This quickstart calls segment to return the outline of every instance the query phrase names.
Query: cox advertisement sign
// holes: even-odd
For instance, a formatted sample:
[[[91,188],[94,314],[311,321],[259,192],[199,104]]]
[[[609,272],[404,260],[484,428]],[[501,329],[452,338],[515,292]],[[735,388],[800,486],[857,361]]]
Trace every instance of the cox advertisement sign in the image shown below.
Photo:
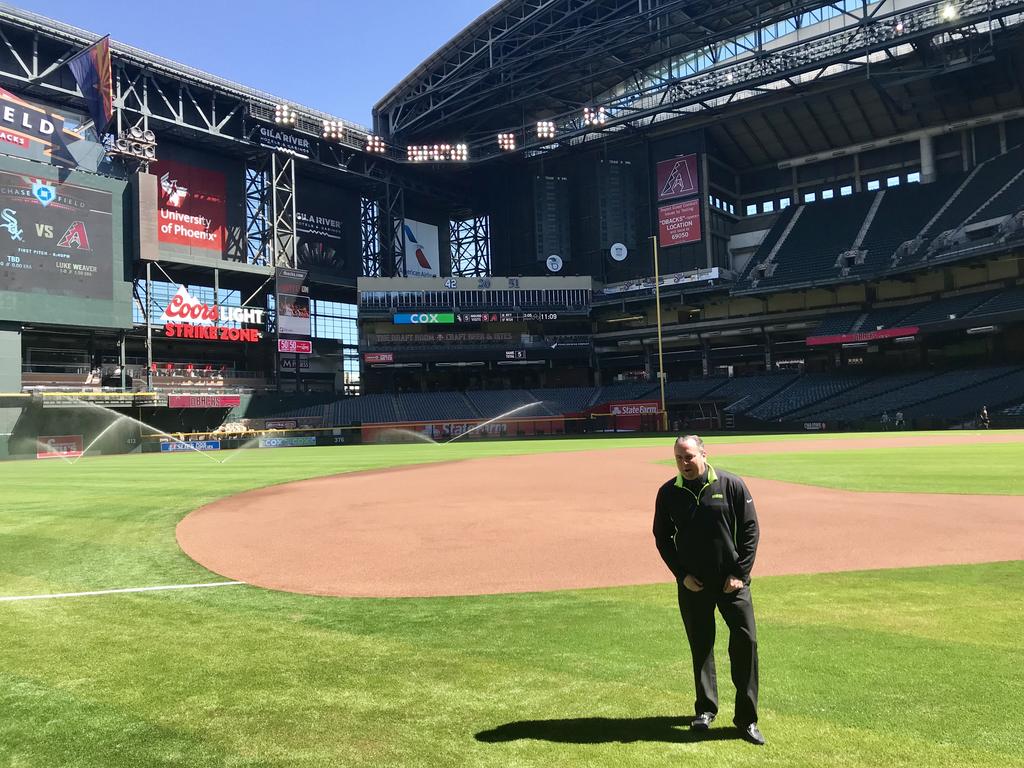
[[[161,452],[168,452],[203,451],[217,451],[221,449],[221,444],[219,440],[202,441],[162,442],[160,445]]]
[[[312,436],[297,436],[295,437],[263,437],[259,439],[259,448],[274,448],[297,447],[316,446],[316,438]]]
[[[411,314],[395,314],[393,317],[393,324],[455,324],[455,317],[454,313],[413,313]]]

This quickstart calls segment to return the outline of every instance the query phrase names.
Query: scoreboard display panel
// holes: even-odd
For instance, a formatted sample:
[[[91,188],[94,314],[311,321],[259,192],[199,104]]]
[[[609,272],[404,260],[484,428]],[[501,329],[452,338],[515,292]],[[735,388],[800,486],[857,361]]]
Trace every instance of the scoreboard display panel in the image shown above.
[[[111,192],[82,185],[77,183],[0,170],[0,283],[5,291],[106,300],[113,299],[113,232]]]

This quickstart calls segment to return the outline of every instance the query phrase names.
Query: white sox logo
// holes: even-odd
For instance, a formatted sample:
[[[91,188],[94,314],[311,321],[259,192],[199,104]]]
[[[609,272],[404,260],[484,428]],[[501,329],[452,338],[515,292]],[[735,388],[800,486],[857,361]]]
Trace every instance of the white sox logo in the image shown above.
[[[188,194],[188,189],[180,184],[176,179],[170,178],[169,172],[165,172],[160,178],[161,190],[166,196],[168,204],[174,207],[180,207],[183,201]]]
[[[10,208],[5,208],[2,212],[3,224],[0,226],[8,231],[12,241],[23,241],[23,231],[19,226],[15,210]]]
[[[91,251],[88,236],[85,225],[82,221],[74,221],[68,228],[59,242],[57,247],[81,250],[86,251]]]

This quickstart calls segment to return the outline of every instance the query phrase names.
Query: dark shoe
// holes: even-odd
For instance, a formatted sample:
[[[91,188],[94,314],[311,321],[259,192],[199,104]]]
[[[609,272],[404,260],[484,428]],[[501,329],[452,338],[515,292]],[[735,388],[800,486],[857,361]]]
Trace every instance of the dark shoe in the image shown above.
[[[743,738],[750,743],[761,746],[765,745],[766,741],[759,729],[756,723],[752,723],[740,729]]]
[[[707,712],[697,714],[696,718],[691,721],[690,728],[693,730],[707,730],[716,717],[716,713]]]

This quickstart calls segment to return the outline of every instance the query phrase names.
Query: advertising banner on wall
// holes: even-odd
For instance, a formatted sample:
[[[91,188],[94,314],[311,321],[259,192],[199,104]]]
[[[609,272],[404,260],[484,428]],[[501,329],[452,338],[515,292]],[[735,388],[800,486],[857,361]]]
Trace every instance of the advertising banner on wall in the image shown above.
[[[208,408],[231,408],[240,406],[240,395],[227,395],[215,394],[205,395],[186,394],[182,395],[167,395],[167,404],[169,408],[203,409]]]
[[[283,335],[303,336],[308,338],[311,334],[310,301],[308,296],[294,296],[279,294],[277,298],[278,304],[278,332]]]
[[[699,193],[699,186],[696,154],[687,154],[656,163],[657,200],[660,201]]]
[[[166,337],[203,340],[215,340],[246,343],[257,343],[261,340],[264,321],[264,312],[261,308],[208,305],[192,296],[185,286],[180,286],[160,317],[160,322],[164,323],[163,332]],[[251,325],[257,327],[243,328],[234,325]]]
[[[158,191],[158,241],[161,254],[182,255],[202,255],[219,259],[224,256],[226,241],[226,182],[224,174],[212,169],[203,168],[173,160],[162,159],[150,165],[150,172],[157,177]]]
[[[112,196],[110,192],[52,179],[0,171],[0,289],[7,291],[111,300],[113,293],[113,249]]]
[[[698,197],[694,199],[659,207],[658,211],[659,231],[659,246],[666,247],[694,242],[701,240],[701,224],[700,201]]]
[[[315,214],[299,210],[296,215],[296,226],[298,237],[297,259],[299,268],[306,270],[326,272],[333,274],[340,274],[345,264],[345,259],[342,238],[342,220],[336,216]]]
[[[80,168],[95,171],[105,158],[104,148],[91,138],[87,138],[80,128],[83,118],[69,113],[60,114],[45,106],[24,99],[0,87],[0,152],[6,154],[67,168]]]
[[[37,459],[70,458],[81,456],[84,449],[84,440],[82,435],[64,435],[60,436],[39,436],[37,444]]]
[[[160,452],[178,452],[201,451],[217,451],[221,450],[221,442],[218,440],[207,440],[203,441],[160,441]]]
[[[407,277],[438,277],[440,273],[440,264],[438,230],[436,226],[405,218],[404,224],[405,242],[405,268]]]

